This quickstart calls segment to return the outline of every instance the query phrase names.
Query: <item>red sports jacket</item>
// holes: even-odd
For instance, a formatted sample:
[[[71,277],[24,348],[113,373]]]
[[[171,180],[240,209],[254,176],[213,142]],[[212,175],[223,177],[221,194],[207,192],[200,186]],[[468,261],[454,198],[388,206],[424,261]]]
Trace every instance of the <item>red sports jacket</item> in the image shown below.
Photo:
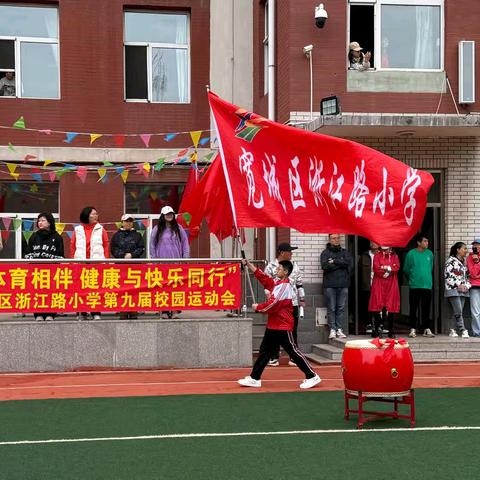
[[[288,278],[277,282],[258,268],[255,272],[255,276],[270,293],[269,297],[267,301],[257,306],[256,312],[264,313],[268,314],[267,329],[282,330],[292,331],[294,323],[293,320],[293,305],[292,300],[294,297],[295,293],[290,283]]]

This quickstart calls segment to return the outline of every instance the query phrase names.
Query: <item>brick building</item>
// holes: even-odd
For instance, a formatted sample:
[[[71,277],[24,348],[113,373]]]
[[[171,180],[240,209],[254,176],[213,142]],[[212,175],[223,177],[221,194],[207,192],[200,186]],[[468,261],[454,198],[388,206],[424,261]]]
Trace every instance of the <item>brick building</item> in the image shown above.
[[[437,330],[443,330],[447,310],[442,302],[441,268],[449,246],[457,240],[469,242],[480,235],[475,208],[480,200],[480,189],[470,177],[480,160],[478,103],[473,96],[480,86],[473,54],[479,38],[480,4],[474,0],[332,0],[323,3],[329,15],[324,28],[317,28],[314,17],[316,0],[112,0],[101,2],[91,0],[25,1],[0,1],[0,79],[13,72],[15,92],[0,97],[1,127],[9,127],[22,115],[29,130],[0,128],[1,161],[0,178],[0,210],[3,217],[4,258],[21,257],[23,235],[40,209],[52,211],[66,227],[65,241],[83,206],[95,205],[111,231],[124,211],[135,213],[139,219],[156,219],[161,205],[169,201],[177,208],[188,173],[187,165],[178,164],[178,152],[193,145],[187,132],[203,130],[203,138],[210,136],[210,119],[205,90],[206,85],[228,101],[267,116],[272,109],[277,121],[340,137],[351,138],[378,149],[413,166],[429,170],[436,177],[424,226],[436,255],[434,316]],[[308,296],[307,322],[314,323],[315,309],[323,305],[319,256],[326,243],[325,235],[303,235],[278,228],[274,235],[255,231],[249,232],[248,254],[261,258],[271,257],[274,242],[289,240],[300,247],[295,254],[304,269]],[[194,247],[192,256],[230,256],[231,248],[227,241],[222,247],[204,231]],[[370,70],[348,70],[348,43],[355,40],[372,53]],[[332,96],[339,98],[341,115],[319,115],[320,100]],[[357,256],[366,246],[366,239],[347,237],[344,244]],[[350,331],[359,329],[355,295],[350,296]],[[134,166],[149,163],[152,167],[162,158],[166,166],[149,176]],[[43,168],[47,159],[51,168],[67,165],[65,172],[51,179]],[[126,183],[109,163],[131,169]],[[110,168],[107,182],[99,181],[98,167]],[[198,147],[199,159],[210,153],[209,143]],[[89,167],[84,182],[77,173],[80,165]],[[275,81],[274,95],[269,91],[268,72]],[[166,142],[167,132],[185,132]],[[82,133],[66,143],[68,133]],[[91,144],[90,134],[104,134]],[[150,135],[147,149],[140,135]],[[304,47],[311,45],[310,58],[305,57]],[[407,313],[409,305],[402,305],[402,313]],[[459,67],[459,47],[463,58]]]
[[[254,89],[254,110],[267,115],[265,67],[268,57],[263,45],[268,39],[268,10],[275,6],[275,55],[276,101],[276,120],[326,134],[352,139],[377,149],[410,165],[430,171],[437,180],[430,193],[426,217],[422,228],[429,237],[435,256],[433,315],[437,331],[444,331],[449,313],[443,298],[443,263],[450,246],[458,240],[469,243],[480,235],[480,227],[476,210],[480,197],[480,188],[471,176],[480,159],[480,108],[475,96],[480,84],[474,50],[480,39],[477,23],[480,19],[480,3],[467,0],[352,0],[323,2],[328,15],[324,28],[316,28],[314,13],[318,2],[308,0],[292,2],[279,1],[255,4],[254,63],[256,71]],[[296,257],[304,267],[312,306],[321,306],[323,301],[321,293],[322,273],[319,263],[319,255],[328,237],[319,235],[303,235],[291,231],[291,243],[300,246]],[[370,68],[363,71],[349,69],[348,46],[351,41],[359,42],[365,51],[371,51]],[[360,325],[355,292],[357,271],[351,284],[349,331],[359,331]],[[320,100],[336,95],[342,112],[336,115],[319,115]],[[357,256],[369,247],[366,239],[347,237],[344,244]],[[408,311],[408,288],[401,278],[402,318],[405,328]],[[313,75],[310,80],[310,60]]]

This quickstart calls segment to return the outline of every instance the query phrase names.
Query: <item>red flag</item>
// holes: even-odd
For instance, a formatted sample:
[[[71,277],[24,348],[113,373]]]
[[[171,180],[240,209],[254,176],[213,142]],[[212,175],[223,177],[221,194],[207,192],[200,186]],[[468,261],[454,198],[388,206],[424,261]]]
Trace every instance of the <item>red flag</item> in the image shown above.
[[[181,208],[183,212],[188,212],[191,216],[189,226],[191,228],[199,227],[204,217],[205,218],[211,232],[216,235],[219,240],[221,240],[235,234],[234,229],[233,217],[231,209],[221,161],[217,156],[212,163],[197,185],[188,194],[183,196]]]
[[[326,233],[333,232],[360,235],[383,245],[404,246],[420,228],[426,209],[427,195],[434,178],[427,172],[415,169],[380,152],[355,142],[310,132],[276,123],[228,103],[209,91],[209,100],[216,125],[227,187],[236,227],[289,227],[305,233]],[[217,209],[225,211],[225,204],[216,202]]]

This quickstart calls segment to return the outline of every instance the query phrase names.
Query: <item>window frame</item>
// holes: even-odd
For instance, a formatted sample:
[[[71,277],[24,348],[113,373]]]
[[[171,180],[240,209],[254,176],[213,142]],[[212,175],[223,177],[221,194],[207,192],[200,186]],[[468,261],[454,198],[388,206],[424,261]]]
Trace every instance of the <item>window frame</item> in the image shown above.
[[[347,49],[350,41],[350,28],[351,16],[350,5],[357,5],[374,6],[374,51],[375,65],[369,70],[388,71],[429,72],[444,72],[445,34],[444,0],[349,0],[348,7]],[[440,8],[440,67],[437,69],[405,68],[381,67],[381,34],[382,30],[381,19],[381,9],[383,5],[414,6],[431,6]],[[348,57],[347,59],[347,70],[348,68]]]
[[[61,85],[60,60],[61,56],[60,47],[60,39],[59,10],[58,6],[30,5],[17,5],[18,7],[25,8],[35,7],[36,8],[46,8],[55,9],[57,16],[57,37],[40,37],[18,36],[4,36],[0,35],[0,40],[13,41],[14,43],[14,53],[15,69],[2,69],[0,64],[0,69],[2,72],[13,71],[15,75],[15,96],[0,96],[0,99],[8,98],[13,99],[18,98],[36,100],[61,100]],[[57,71],[58,91],[58,97],[41,97],[21,96],[21,43],[29,43],[52,44],[57,45],[58,53],[58,67]]]
[[[176,105],[182,105],[191,104],[191,17],[189,12],[183,11],[177,11],[133,10],[129,9],[123,11],[123,46],[124,74],[124,101],[131,103],[175,104]],[[152,69],[153,49],[158,48],[177,50],[186,50],[187,54],[187,98],[186,102],[158,101],[153,101],[153,84]],[[127,42],[125,39],[126,30],[125,25],[125,13],[137,13],[170,15],[174,14],[179,15],[183,15],[187,17],[187,21],[186,44],[159,43],[157,42]],[[127,98],[126,85],[126,75],[127,71],[126,58],[126,46],[142,46],[147,48],[147,98],[143,99]]]

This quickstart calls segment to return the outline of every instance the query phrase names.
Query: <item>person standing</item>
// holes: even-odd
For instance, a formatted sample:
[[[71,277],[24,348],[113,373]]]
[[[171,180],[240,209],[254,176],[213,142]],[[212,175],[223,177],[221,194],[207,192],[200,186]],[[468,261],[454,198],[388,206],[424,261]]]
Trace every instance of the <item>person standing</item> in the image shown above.
[[[150,252],[151,258],[163,259],[168,258],[176,259],[183,258],[189,258],[190,253],[188,237],[184,229],[176,222],[175,213],[171,206],[165,206],[161,209],[161,213],[157,225],[153,228],[150,239]],[[177,318],[173,311],[162,312],[162,318]]]
[[[275,276],[280,280],[276,281],[244,259],[242,263],[247,266],[264,287],[269,291],[268,300],[261,304],[252,304],[254,311],[268,314],[267,325],[258,356],[251,371],[250,375],[238,380],[239,385],[247,387],[261,387],[261,376],[273,353],[278,350],[280,345],[287,352],[296,365],[304,374],[306,378],[300,385],[300,389],[310,389],[322,381],[314,371],[301,351],[293,340],[293,310],[292,300],[295,294],[288,278],[293,269],[292,263],[286,260],[280,261]]]
[[[368,304],[370,296],[373,277],[373,258],[379,249],[379,245],[371,240],[370,243],[370,249],[367,251],[361,254],[359,262],[360,282],[359,310],[360,318],[365,323],[367,334],[369,331],[368,327],[369,325],[371,330],[372,323],[371,315],[368,309]]]
[[[469,297],[469,290],[471,286],[468,277],[468,272],[465,260],[467,253],[467,247],[465,243],[461,242],[457,242],[450,248],[450,255],[446,262],[444,271],[445,287],[445,294],[451,306],[453,315],[450,324],[449,337],[458,337],[459,332],[462,338],[469,338],[469,334],[464,325],[463,311],[465,302],[465,298]]]
[[[467,266],[470,278],[471,287],[469,292],[470,298],[472,332],[474,337],[480,337],[480,254],[480,240],[477,239],[472,242],[472,253],[467,258]]]
[[[292,261],[292,251],[297,249],[299,247],[293,247],[288,243],[280,243],[277,248],[277,254],[276,259],[268,264],[265,269],[264,273],[275,280],[277,280],[276,273],[280,262],[286,260],[291,262],[293,266],[293,270],[289,276],[289,280],[293,290],[294,294],[292,301],[293,307],[293,315],[294,322],[292,334],[295,344],[298,345],[298,340],[297,333],[300,314],[300,309],[305,308],[305,292],[303,286],[303,281],[298,264],[294,261]],[[280,348],[274,354],[268,363],[269,366],[279,366],[279,360]],[[294,366],[294,363],[291,359],[288,364]]]
[[[103,259],[108,258],[109,254],[108,243],[108,236],[106,231],[102,225],[98,222],[99,216],[95,207],[90,206],[83,208],[80,214],[80,220],[81,224],[75,227],[71,240],[70,251],[74,259]],[[100,312],[90,312],[94,320],[101,320]],[[77,315],[77,320],[83,320],[87,317],[86,313],[82,312]]]
[[[400,263],[398,257],[389,246],[381,246],[379,252],[374,256],[373,269],[374,275],[372,283],[371,293],[368,310],[374,313],[374,322],[372,328],[372,337],[381,336],[383,332],[381,326],[386,318],[388,329],[388,338],[395,338],[394,327],[394,314],[400,312],[400,295],[398,281],[398,272],[400,268]]]
[[[430,309],[433,284],[432,277],[434,257],[432,251],[428,249],[429,241],[424,235],[418,234],[415,238],[416,244],[416,248],[410,250],[406,256],[403,271],[408,280],[409,288],[410,330],[409,337],[415,338],[418,324],[419,311],[420,309],[421,327],[424,337],[434,337],[430,327]]]
[[[350,277],[353,270],[353,259],[350,253],[340,246],[340,234],[329,234],[329,242],[326,249],[321,253],[320,262],[324,273],[323,282],[324,291],[327,305],[327,318],[330,329],[329,339],[337,337],[345,339],[346,336],[343,331],[345,306],[348,298],[348,289],[350,282]]]
[[[54,216],[50,213],[39,213],[36,224],[37,229],[32,235],[29,240],[25,257],[27,259],[64,259],[64,245],[63,240],[56,230]],[[34,313],[35,320],[40,321],[52,321],[55,317],[57,313]]]
[[[114,258],[123,258],[125,259],[140,258],[143,254],[145,250],[144,240],[141,234],[134,229],[134,217],[130,214],[124,214],[121,218],[122,226],[113,236],[111,240],[110,247],[111,256]],[[120,312],[120,319],[137,319],[137,312]]]

